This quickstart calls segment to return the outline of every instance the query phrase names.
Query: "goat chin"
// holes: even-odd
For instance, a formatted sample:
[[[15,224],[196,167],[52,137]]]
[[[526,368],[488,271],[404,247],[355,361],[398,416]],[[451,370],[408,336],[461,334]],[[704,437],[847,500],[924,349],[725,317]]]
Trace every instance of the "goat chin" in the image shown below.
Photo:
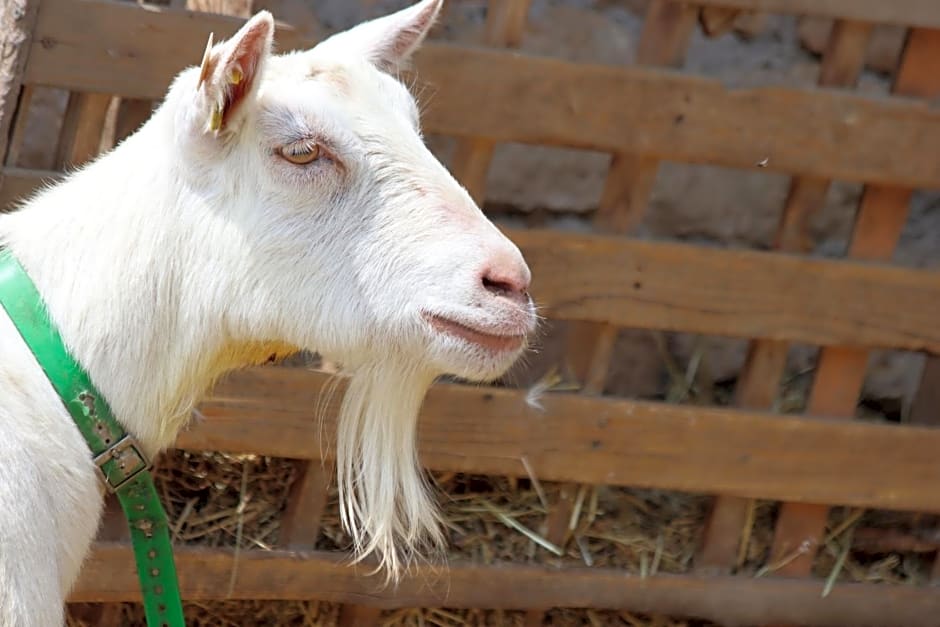
[[[411,364],[391,360],[359,366],[352,372],[339,416],[336,457],[341,522],[352,538],[356,562],[373,555],[378,561],[376,571],[384,570],[386,584],[399,581],[403,573],[420,558],[443,557],[444,540],[439,512],[431,498],[428,483],[418,463],[416,448],[417,419],[424,396],[435,377],[433,373]]]

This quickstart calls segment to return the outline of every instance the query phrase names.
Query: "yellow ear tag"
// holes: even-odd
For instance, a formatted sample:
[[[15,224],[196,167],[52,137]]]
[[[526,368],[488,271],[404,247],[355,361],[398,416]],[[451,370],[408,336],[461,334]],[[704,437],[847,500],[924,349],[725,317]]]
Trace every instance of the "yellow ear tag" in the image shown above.
[[[221,128],[222,122],[222,108],[218,105],[213,107],[209,125],[211,131],[217,131]]]
[[[208,79],[212,69],[212,65],[210,62],[210,52],[213,45],[214,33],[210,33],[204,54],[201,64],[199,82],[198,80],[197,89],[201,88],[204,82]]]
[[[229,82],[233,85],[238,85],[242,81],[244,77],[242,72],[239,68],[235,67],[236,68],[232,68],[230,77]]]

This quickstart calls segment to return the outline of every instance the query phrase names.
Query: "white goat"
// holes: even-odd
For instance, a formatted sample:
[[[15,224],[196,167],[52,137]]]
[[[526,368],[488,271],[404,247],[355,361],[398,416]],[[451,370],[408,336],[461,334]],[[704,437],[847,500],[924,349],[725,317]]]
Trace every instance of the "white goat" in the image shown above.
[[[37,286],[65,342],[129,432],[137,437],[151,456],[172,443],[200,397],[222,373],[300,349],[315,350],[343,364],[352,375],[340,417],[337,452],[343,520],[354,539],[357,556],[376,553],[387,572],[397,577],[414,556],[441,543],[437,516],[415,458],[416,417],[426,389],[442,373],[484,381],[502,374],[521,352],[536,320],[527,290],[531,275],[518,249],[489,222],[468,195],[422,144],[415,101],[394,75],[424,37],[439,12],[441,0],[428,0],[336,35],[308,51],[272,55],[273,19],[264,11],[248,21],[232,39],[208,48],[203,65],[182,71],[150,121],[117,148],[0,219],[0,243],[18,258]],[[0,310],[0,626],[52,626],[63,622],[63,605],[99,524],[103,493],[86,443],[7,316]]]

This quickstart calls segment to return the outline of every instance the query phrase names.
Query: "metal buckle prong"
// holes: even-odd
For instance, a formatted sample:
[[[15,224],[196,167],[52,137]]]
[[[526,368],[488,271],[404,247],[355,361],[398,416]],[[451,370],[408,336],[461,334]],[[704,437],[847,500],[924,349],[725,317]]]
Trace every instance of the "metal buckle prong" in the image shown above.
[[[94,458],[94,462],[100,473],[103,481],[110,492],[113,493],[140,473],[149,470],[150,464],[139,443],[131,435],[124,435],[122,438]],[[136,461],[136,467],[131,471],[126,471],[122,467],[123,479],[115,483],[104,469],[104,465],[114,459],[125,461],[125,456],[130,453],[137,458],[129,461]]]

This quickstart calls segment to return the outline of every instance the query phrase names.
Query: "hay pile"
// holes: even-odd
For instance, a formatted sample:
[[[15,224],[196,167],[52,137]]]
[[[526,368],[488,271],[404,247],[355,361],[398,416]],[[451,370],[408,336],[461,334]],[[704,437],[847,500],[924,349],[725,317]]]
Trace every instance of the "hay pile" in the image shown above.
[[[621,568],[643,576],[690,571],[710,502],[707,497],[663,491],[585,485],[577,494],[571,537],[558,556],[545,538],[546,504],[556,501],[560,485],[529,480],[438,472],[431,478],[440,490],[451,543],[450,558],[485,563],[505,561]],[[173,451],[160,459],[155,475],[178,544],[229,546],[266,550],[277,547],[279,527],[291,482],[296,478],[296,464],[289,460],[257,456]],[[926,582],[935,517],[835,508],[830,516],[830,537],[816,561],[815,575],[836,580],[912,584]],[[339,607],[330,603],[231,601],[186,603],[188,624],[198,627],[285,625],[336,625]],[[476,610],[410,609],[383,612],[383,626],[431,626],[524,625],[525,613]],[[773,526],[778,508],[773,502],[755,502],[753,519],[738,566],[739,574],[762,576],[781,566],[787,556],[770,556]],[[591,610],[554,610],[546,616],[545,625],[703,626],[710,623]],[[318,550],[347,550],[350,542],[340,526],[335,490],[322,520]],[[920,534],[924,542],[908,551],[872,552],[877,528],[889,533]],[[142,610],[134,604],[123,604],[119,625],[144,626]],[[82,618],[82,608],[74,608],[68,627],[91,627],[99,622]],[[844,543],[858,533],[846,554]]]
[[[548,506],[557,501],[561,485],[541,482],[534,476],[522,479],[436,472],[429,477],[439,491],[450,542],[448,559],[487,564],[500,561],[619,568],[641,576],[690,572],[711,501],[710,497],[668,491],[582,485],[577,493],[567,541],[560,547],[548,541],[546,525]],[[297,466],[293,461],[259,456],[174,451],[160,458],[155,476],[177,543],[265,550],[277,547],[281,521]],[[829,515],[828,534],[814,564],[814,575],[827,582],[875,582],[893,585],[918,585],[928,581],[933,558],[940,544],[940,519],[934,516],[834,508]],[[329,603],[235,601],[186,604],[188,624],[200,627],[337,624],[340,608]],[[734,570],[739,576],[769,576],[795,556],[770,554],[779,504],[769,501],[753,501]],[[719,406],[731,402],[734,383],[709,381],[699,350],[684,367],[667,359],[669,379],[660,401]],[[525,625],[525,612],[418,608],[383,612],[380,624],[390,626],[448,626]],[[544,617],[547,625],[626,625],[636,627],[716,627],[713,623],[594,610],[553,610]],[[340,526],[335,488],[329,495],[316,547],[322,550],[348,551],[351,542]],[[803,411],[811,378],[804,369],[785,380],[775,409],[785,413]],[[123,604],[116,625],[145,625],[141,609],[134,604]],[[69,627],[91,627],[99,622],[82,618],[84,608],[74,607]]]

